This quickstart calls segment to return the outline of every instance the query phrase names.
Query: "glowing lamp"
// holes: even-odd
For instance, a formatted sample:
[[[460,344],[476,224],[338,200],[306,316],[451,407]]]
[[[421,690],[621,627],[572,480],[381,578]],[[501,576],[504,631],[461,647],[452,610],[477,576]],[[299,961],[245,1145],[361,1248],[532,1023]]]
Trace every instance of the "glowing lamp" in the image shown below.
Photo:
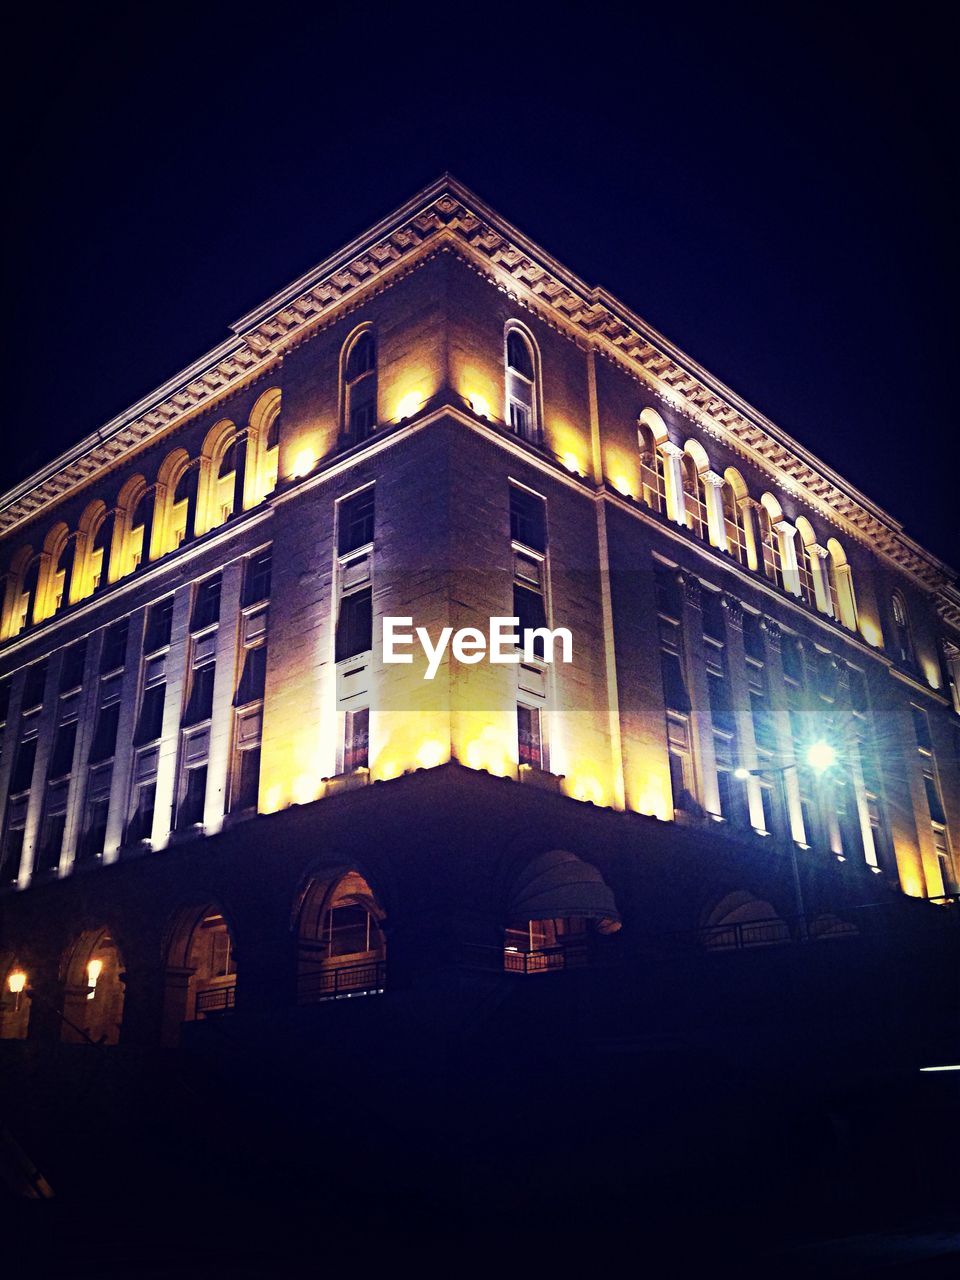
[[[806,749],[806,763],[817,773],[823,773],[834,765],[837,757],[835,749],[827,741],[819,740]]]
[[[18,970],[9,974],[8,981],[8,988],[11,993],[18,996],[24,991],[27,980],[27,976],[25,972]]]
[[[402,421],[403,419],[410,418],[418,412],[422,404],[422,397],[416,392],[410,392],[402,397],[397,406],[397,418]]]
[[[294,458],[291,470],[291,476],[294,478],[300,478],[310,473],[316,462],[316,458],[312,450],[304,448],[298,451]]]
[[[739,780],[744,781],[749,779],[751,775],[751,771],[747,768],[743,766],[739,766],[734,771],[734,777]]]
[[[477,393],[472,392],[467,394],[466,398],[473,412],[479,417],[488,418],[492,416],[489,403],[485,397]]]
[[[88,989],[87,999],[92,1000],[95,996],[97,983],[103,969],[103,961],[97,958],[89,960],[87,967]]]

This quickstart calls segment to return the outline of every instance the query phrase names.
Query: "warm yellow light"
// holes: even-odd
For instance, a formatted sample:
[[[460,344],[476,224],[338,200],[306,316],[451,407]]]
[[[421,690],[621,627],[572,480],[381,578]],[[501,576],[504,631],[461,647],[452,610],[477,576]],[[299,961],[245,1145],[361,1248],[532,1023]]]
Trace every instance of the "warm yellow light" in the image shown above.
[[[448,748],[440,740],[428,740],[421,745],[416,756],[417,765],[422,768],[433,768],[444,762],[448,756]]]
[[[563,455],[561,460],[564,467],[573,474],[582,475],[582,468],[579,459],[573,454],[568,452]]]
[[[292,790],[294,802],[298,804],[308,804],[318,798],[321,782],[312,774],[301,774],[294,781]]]
[[[811,745],[807,750],[806,755],[807,764],[817,773],[822,773],[834,765],[836,761],[836,750],[827,742],[820,740]]]
[[[315,465],[316,461],[316,457],[313,451],[307,448],[298,451],[294,458],[291,470],[291,477],[298,478],[308,475]]]
[[[614,477],[613,482],[614,488],[623,495],[631,498],[634,496],[632,490],[629,480],[625,477],[621,475]]]
[[[875,623],[868,619],[860,619],[860,632],[867,643],[872,647],[878,648],[882,647],[883,641],[882,635],[879,628]]]
[[[413,416],[419,411],[423,402],[420,394],[414,391],[404,395],[397,404],[396,416],[399,421]]]
[[[478,416],[486,418],[492,417],[490,405],[487,399],[481,394],[474,392],[468,392],[466,398],[474,413]]]
[[[283,788],[278,784],[273,784],[267,791],[263,803],[261,811],[266,814],[277,812],[283,806],[284,800]]]
[[[935,663],[925,659],[922,664],[927,682],[933,689],[939,689],[941,685],[940,673]]]
[[[10,992],[15,995],[18,995],[24,991],[27,980],[27,976],[25,972],[19,970],[9,973],[8,982],[8,987]]]
[[[601,785],[594,777],[582,777],[574,781],[570,793],[575,800],[601,805],[603,801],[603,791]]]
[[[88,989],[87,999],[92,1000],[95,995],[97,983],[103,969],[103,961],[96,958],[90,960],[87,965]]]

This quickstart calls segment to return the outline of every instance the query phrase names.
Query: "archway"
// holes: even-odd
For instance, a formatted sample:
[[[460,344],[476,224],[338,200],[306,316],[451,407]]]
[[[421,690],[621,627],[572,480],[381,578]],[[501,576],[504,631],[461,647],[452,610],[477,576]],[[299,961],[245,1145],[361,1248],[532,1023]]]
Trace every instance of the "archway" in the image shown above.
[[[789,926],[779,915],[772,904],[747,890],[737,890],[727,894],[710,910],[700,934],[703,945],[709,950],[726,950],[773,945],[791,940]]]
[[[341,996],[380,993],[384,989],[386,974],[386,942],[382,928],[384,912],[368,882],[359,872],[352,870],[331,878],[316,877],[311,880],[303,897],[298,920],[297,996],[299,1003],[310,1003]]]
[[[104,926],[84,931],[70,948],[63,967],[64,995],[61,1037],[67,1043],[94,1043],[112,1045],[119,1041],[125,994],[123,982],[124,962],[118,946],[109,929]]]
[[[553,850],[539,855],[523,867],[513,880],[508,897],[504,943],[504,967],[507,972],[539,973],[589,964],[594,957],[597,935],[609,935],[621,929],[621,921],[613,894],[598,870],[566,850]]]
[[[232,932],[221,910],[215,903],[209,902],[202,905],[182,909],[175,917],[166,951],[162,1039],[165,1045],[178,1043],[181,1024],[228,1012],[234,1007],[237,978],[235,945]]]

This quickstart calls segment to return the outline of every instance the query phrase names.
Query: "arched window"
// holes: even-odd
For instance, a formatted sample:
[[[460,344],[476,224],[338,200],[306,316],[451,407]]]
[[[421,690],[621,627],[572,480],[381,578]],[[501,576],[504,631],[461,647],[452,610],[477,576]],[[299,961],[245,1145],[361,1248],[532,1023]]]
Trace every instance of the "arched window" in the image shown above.
[[[199,467],[195,464],[188,464],[180,473],[173,492],[171,504],[169,533],[170,537],[169,550],[174,550],[194,535],[195,527],[198,491]]]
[[[376,338],[372,329],[366,328],[347,341],[342,360],[342,429],[351,444],[362,442],[372,434],[377,424],[377,353]]]
[[[893,631],[893,646],[895,655],[900,662],[912,665],[915,661],[915,654],[911,630],[904,598],[900,591],[896,590],[892,593],[891,602],[894,626]]]
[[[64,993],[62,1038],[69,1043],[84,1043],[90,1040],[110,1045],[116,1044],[119,1038],[124,1006],[124,988],[122,976],[125,967],[119,948],[108,929],[100,928],[85,931],[75,942],[68,953],[64,967]]]
[[[508,972],[539,973],[590,963],[598,934],[607,935],[619,931],[621,923],[614,896],[599,870],[566,850],[553,850],[536,857],[520,870],[513,883],[507,905],[507,925],[504,936],[504,967]]]
[[[15,635],[35,621],[35,610],[40,581],[41,559],[39,555],[32,557],[23,575],[13,622],[13,629],[10,635]]]
[[[797,548],[797,566],[801,597],[806,604],[817,607],[815,579],[816,568],[813,562],[815,554],[816,537],[810,524],[803,516],[795,521],[800,544]]]
[[[638,425],[638,444],[640,455],[641,498],[645,505],[659,513],[664,513],[666,509],[666,486],[664,468],[664,460],[658,446],[661,441],[652,425],[642,415]],[[665,428],[662,438],[666,438]]]
[[[237,978],[234,938],[218,905],[208,903],[200,907],[186,908],[178,913],[174,921],[167,950],[162,1036],[163,1044],[170,1046],[178,1044],[181,1023],[204,1019],[212,1015],[225,1012],[234,1007]]]
[[[726,549],[740,564],[748,564],[748,540],[745,522],[746,518],[743,502],[747,495],[745,486],[736,471],[728,469],[721,489]]]
[[[687,527],[701,539],[707,536],[708,523],[707,508],[701,472],[697,462],[691,454],[684,453],[681,462],[685,512]]]
[[[255,475],[246,477],[245,487],[249,495],[245,500],[245,505],[252,505],[261,501],[276,488],[278,473],[280,430],[281,393],[279,388],[270,388],[259,397],[250,414],[249,427],[248,466],[255,466]]]
[[[505,420],[518,436],[531,443],[539,443],[541,436],[540,419],[539,356],[532,337],[514,321],[508,325],[505,334]]]
[[[151,553],[155,507],[155,490],[144,487],[129,516],[129,531],[127,539],[125,572],[134,572],[140,564],[148,561]]]
[[[746,890],[739,890],[728,894],[710,911],[700,932],[703,945],[710,950],[726,950],[777,944],[790,940],[790,928],[771,904]]]
[[[779,506],[770,494],[764,494],[760,501],[758,512],[762,558],[764,575],[782,589],[784,585],[782,547],[780,537],[775,525],[782,517]]]
[[[384,988],[386,967],[386,942],[381,926],[384,913],[366,879],[356,871],[350,871],[333,880],[317,878],[312,881],[303,899],[298,922],[298,999],[300,1003],[310,1003],[343,995],[380,992]]]
[[[830,538],[827,544],[828,555],[827,568],[831,603],[834,617],[850,630],[856,631],[858,627],[858,615],[852,571],[841,545],[836,539]]]

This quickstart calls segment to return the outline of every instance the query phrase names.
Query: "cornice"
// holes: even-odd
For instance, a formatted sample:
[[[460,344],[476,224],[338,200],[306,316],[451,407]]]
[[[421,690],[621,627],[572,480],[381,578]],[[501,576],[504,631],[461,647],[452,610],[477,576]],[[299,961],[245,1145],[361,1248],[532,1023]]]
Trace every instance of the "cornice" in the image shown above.
[[[772,484],[822,513],[841,529],[939,595],[938,605],[946,620],[960,620],[960,596],[952,587],[954,572],[903,533],[901,525],[602,288],[591,287],[552,258],[456,180],[445,174],[372,228],[234,323],[227,341],[0,498],[0,537],[116,464],[127,453],[172,430],[184,418],[222,398],[272,366],[280,356],[370,290],[384,287],[388,278],[413,269],[439,250],[451,248],[547,321],[631,372],[672,408],[770,475]]]

